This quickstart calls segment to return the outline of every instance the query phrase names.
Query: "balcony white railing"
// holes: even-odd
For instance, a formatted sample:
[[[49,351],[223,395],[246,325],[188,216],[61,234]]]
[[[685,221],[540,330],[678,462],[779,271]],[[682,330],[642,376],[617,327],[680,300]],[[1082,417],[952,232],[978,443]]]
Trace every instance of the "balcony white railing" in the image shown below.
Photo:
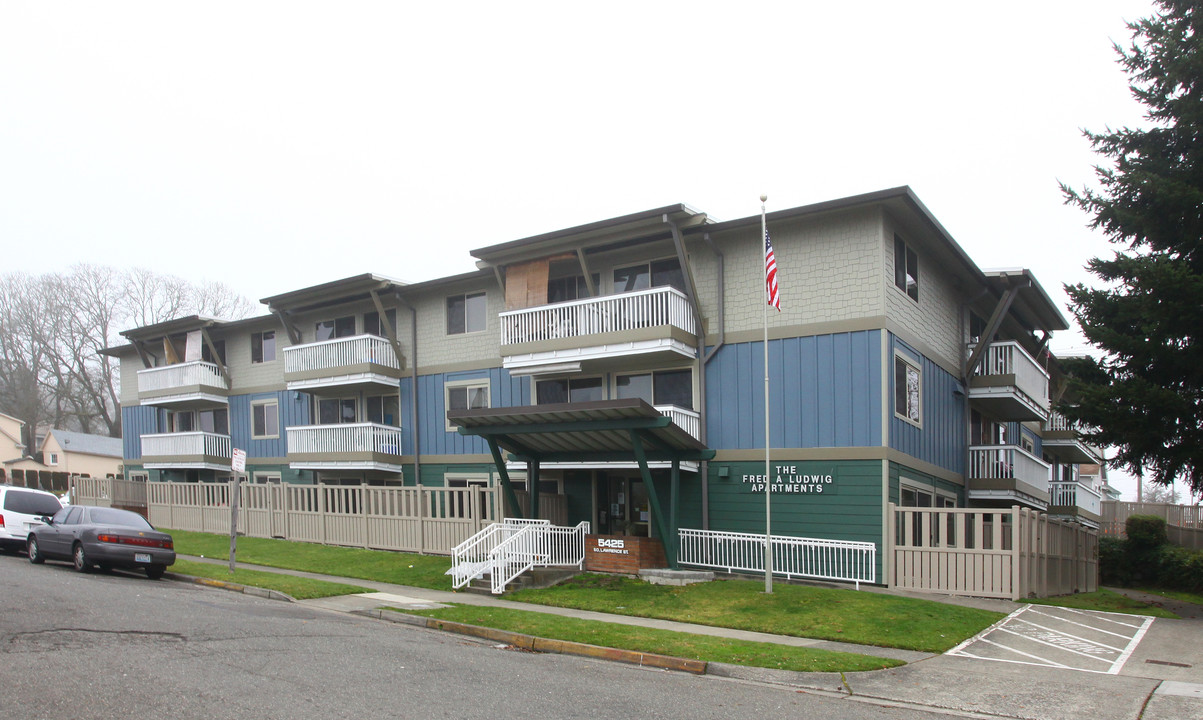
[[[228,386],[215,363],[203,361],[188,362],[146,369],[138,371],[138,392],[143,393],[160,392],[194,386],[205,386],[228,390]]]
[[[372,453],[401,456],[401,428],[374,423],[351,423],[330,425],[296,426],[287,429],[288,454],[311,454]]]
[[[970,446],[969,477],[977,479],[1011,479],[1023,482],[1042,491],[1049,488],[1051,465],[1045,462],[1018,446],[1006,445],[998,446]]]
[[[700,414],[696,411],[683,407],[672,405],[658,405],[654,408],[664,415],[668,416],[674,424],[684,430],[697,440],[701,440],[700,435]]]
[[[1050,483],[1049,492],[1050,497],[1049,506],[1074,507],[1099,516],[1101,510],[1102,496],[1098,491],[1077,482],[1070,482],[1059,481]]]
[[[628,293],[591,298],[505,312],[501,316],[501,345],[571,338],[600,333],[619,332],[643,328],[670,325],[693,335],[697,332],[696,319],[685,295],[673,287],[657,287]]]
[[[321,341],[284,348],[285,373],[300,373],[325,370],[333,371],[350,366],[366,364],[374,364],[400,371],[400,363],[391,345],[387,339],[372,335],[362,335]]]
[[[229,435],[198,431],[147,435],[141,435],[141,457],[161,457],[202,456],[226,459],[231,458],[231,439]]]
[[[1014,375],[1016,388],[1045,408],[1049,407],[1048,394],[1049,377],[1046,371],[1015,341],[991,343],[985,351],[982,360],[974,371],[974,375],[987,377],[991,376]]]

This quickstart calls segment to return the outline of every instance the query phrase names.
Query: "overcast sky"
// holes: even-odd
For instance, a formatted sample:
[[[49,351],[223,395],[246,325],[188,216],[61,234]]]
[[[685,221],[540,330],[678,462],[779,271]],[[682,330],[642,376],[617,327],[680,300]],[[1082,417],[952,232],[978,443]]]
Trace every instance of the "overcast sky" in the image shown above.
[[[145,267],[190,279],[222,281],[253,299],[369,271],[415,282],[472,270],[470,249],[682,201],[722,221],[757,214],[762,192],[771,211],[908,184],[982,268],[1028,266],[1058,303],[1065,304],[1061,283],[1086,281],[1085,260],[1112,250],[1079,210],[1063,205],[1058,180],[1080,187],[1093,181],[1094,156],[1080,132],[1143,122],[1110,43],[1131,40],[1125,22],[1152,14],[1152,3],[1138,0],[1019,0],[1008,4],[954,2],[646,2],[458,3],[339,2],[75,3],[9,2],[0,3],[0,239],[4,272],[63,271],[76,262]],[[1086,350],[1079,335],[1064,332],[1052,345],[1060,353]]]

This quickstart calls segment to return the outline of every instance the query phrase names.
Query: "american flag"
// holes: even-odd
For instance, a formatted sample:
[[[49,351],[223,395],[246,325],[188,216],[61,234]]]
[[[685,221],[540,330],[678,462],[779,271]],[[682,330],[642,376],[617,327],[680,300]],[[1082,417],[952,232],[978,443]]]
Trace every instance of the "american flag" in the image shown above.
[[[765,266],[766,288],[768,299],[768,303],[780,311],[780,298],[776,275],[777,270],[774,252],[767,229],[765,235]]]

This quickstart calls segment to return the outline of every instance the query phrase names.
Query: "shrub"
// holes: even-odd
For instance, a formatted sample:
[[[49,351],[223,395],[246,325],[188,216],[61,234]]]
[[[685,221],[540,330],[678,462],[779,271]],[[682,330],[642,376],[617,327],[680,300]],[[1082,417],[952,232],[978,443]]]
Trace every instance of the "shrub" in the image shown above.
[[[1100,537],[1098,549],[1099,567],[1099,583],[1105,585],[1126,586],[1130,584],[1130,574],[1125,561],[1126,541],[1117,537]]]
[[[1155,549],[1167,544],[1168,540],[1166,528],[1166,521],[1161,517],[1150,515],[1133,515],[1128,518],[1125,525],[1125,530],[1129,543],[1129,549],[1138,552]]]

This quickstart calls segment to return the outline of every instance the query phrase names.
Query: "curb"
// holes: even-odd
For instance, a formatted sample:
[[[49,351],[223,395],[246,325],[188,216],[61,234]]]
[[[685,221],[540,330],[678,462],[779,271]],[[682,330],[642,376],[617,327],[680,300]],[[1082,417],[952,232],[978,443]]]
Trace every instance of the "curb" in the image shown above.
[[[555,640],[467,624],[399,613],[389,610],[374,609],[351,612],[355,614],[396,623],[405,624],[480,638],[513,646],[520,649],[543,653],[572,655],[627,663],[640,666],[706,675],[708,662],[599,646],[569,641]]]
[[[199,577],[174,573],[168,573],[163,578],[167,579],[188,582],[195,584],[216,588],[269,599],[287,602],[295,602],[294,598],[284,593],[273,590],[223,581],[210,578]]]

